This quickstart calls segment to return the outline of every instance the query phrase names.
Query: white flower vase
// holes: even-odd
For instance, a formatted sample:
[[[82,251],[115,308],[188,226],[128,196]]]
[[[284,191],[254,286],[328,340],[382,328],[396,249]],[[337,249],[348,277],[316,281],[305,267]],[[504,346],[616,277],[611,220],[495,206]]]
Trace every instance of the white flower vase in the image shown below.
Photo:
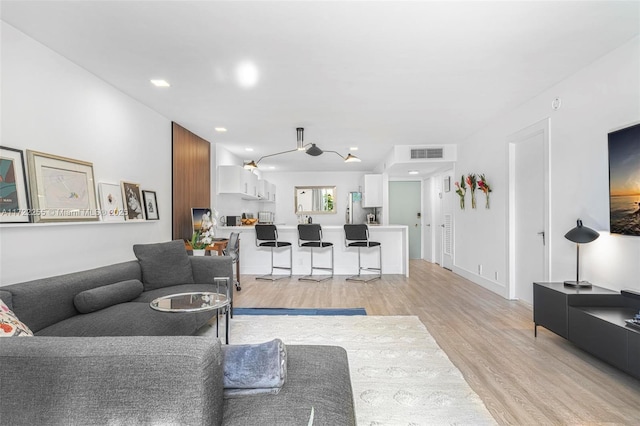
[[[193,252],[193,256],[205,256],[205,249],[194,249]]]

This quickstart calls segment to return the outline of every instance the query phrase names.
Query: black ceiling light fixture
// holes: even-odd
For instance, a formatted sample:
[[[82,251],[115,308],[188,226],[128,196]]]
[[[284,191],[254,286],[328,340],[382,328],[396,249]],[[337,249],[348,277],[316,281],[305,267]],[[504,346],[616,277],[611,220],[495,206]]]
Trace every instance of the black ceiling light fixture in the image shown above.
[[[244,168],[249,170],[257,168],[259,163],[266,158],[284,154],[296,151],[305,151],[309,155],[316,157],[321,155],[326,152],[334,153],[340,157],[346,162],[359,162],[362,160],[351,154],[349,154],[345,157],[340,154],[336,151],[330,150],[324,151],[314,143],[304,144],[304,128],[300,127],[296,128],[297,138],[297,148],[263,156],[256,161],[252,160],[244,164]]]

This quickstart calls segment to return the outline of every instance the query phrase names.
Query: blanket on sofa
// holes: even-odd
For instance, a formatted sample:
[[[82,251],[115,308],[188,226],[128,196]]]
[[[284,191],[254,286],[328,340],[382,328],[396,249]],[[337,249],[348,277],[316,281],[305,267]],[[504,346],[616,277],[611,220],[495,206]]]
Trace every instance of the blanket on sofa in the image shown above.
[[[227,398],[268,393],[278,394],[286,379],[287,367],[286,347],[281,339],[274,339],[268,342],[256,344],[235,345],[223,346],[224,396]]]

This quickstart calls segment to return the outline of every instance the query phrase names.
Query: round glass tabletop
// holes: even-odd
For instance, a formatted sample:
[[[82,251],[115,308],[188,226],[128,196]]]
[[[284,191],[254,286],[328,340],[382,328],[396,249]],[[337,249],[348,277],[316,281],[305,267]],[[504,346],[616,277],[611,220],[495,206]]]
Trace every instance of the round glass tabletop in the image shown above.
[[[157,298],[150,302],[150,307],[156,310],[166,312],[198,312],[219,309],[229,305],[230,301],[227,295],[221,293],[205,292],[191,292],[189,293],[184,293],[169,295]]]

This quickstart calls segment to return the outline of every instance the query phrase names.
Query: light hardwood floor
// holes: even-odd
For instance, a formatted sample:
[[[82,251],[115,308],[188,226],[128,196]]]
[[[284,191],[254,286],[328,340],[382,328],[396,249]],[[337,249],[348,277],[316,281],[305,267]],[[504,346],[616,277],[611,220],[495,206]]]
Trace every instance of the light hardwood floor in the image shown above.
[[[321,283],[297,281],[297,277],[272,282],[255,280],[253,276],[242,276],[242,290],[235,293],[234,306],[239,307],[278,307],[295,308],[364,307],[369,315],[417,315],[481,399],[499,424],[523,425],[568,424],[615,424],[640,425],[640,381],[631,377],[585,353],[564,339],[539,326],[538,337],[534,338],[531,306],[521,302],[507,300],[459,276],[426,261],[412,260],[410,264],[410,279],[400,275],[386,275],[383,279],[367,283],[347,282],[342,275]]]

